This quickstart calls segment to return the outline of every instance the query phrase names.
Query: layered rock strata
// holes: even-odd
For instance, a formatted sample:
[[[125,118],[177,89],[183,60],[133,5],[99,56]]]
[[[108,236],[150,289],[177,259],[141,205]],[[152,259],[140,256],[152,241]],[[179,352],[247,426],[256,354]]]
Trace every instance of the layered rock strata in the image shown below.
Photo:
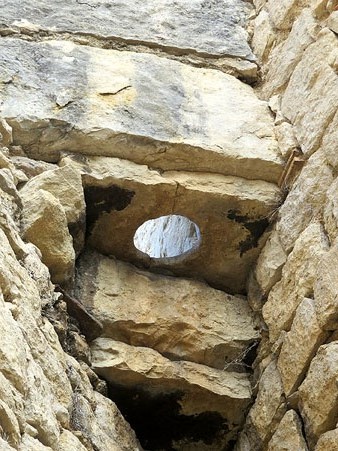
[[[110,382],[113,391],[120,392],[126,391],[134,394],[133,399],[130,403],[133,410],[137,410],[141,402],[137,400],[145,397],[154,408],[158,402],[162,405],[162,409],[169,408],[169,416],[171,410],[178,413],[177,432],[170,431],[174,438],[171,444],[172,448],[181,449],[195,448],[208,450],[229,448],[236,437],[238,432],[238,426],[243,422],[243,412],[246,411],[251,398],[251,385],[246,375],[242,373],[225,372],[194,363],[183,361],[171,361],[149,348],[129,346],[108,338],[101,338],[94,341],[92,345],[93,367],[96,372]],[[167,436],[166,427],[162,423],[168,419],[165,414],[153,422],[153,427],[160,427]],[[134,412],[126,411],[128,416]],[[185,423],[190,425],[183,429]],[[162,437],[163,443],[166,438]]]
[[[276,184],[284,168],[267,103],[258,99],[251,88],[223,71],[252,81],[256,76],[256,68],[244,28],[245,18],[251,8],[247,2],[229,0],[219,4],[200,2],[193,4],[162,3],[125,5],[77,2],[52,9],[42,2],[5,5],[0,40],[1,121],[0,128],[5,149],[1,183],[10,204],[2,225],[19,260],[25,259],[18,244],[36,249],[36,264],[27,259],[27,277],[46,288],[34,302],[38,332],[47,323],[62,366],[50,352],[40,350],[28,327],[24,334],[49,381],[56,371],[60,377],[51,383],[55,399],[43,387],[41,407],[36,389],[24,404],[27,417],[16,431],[17,412],[4,409],[0,422],[9,447],[62,450],[140,449],[134,434],[113,403],[99,393],[107,394],[119,404],[126,418],[132,422],[146,449],[231,449],[251,400],[251,386],[247,372],[248,352],[255,347],[259,336],[252,314],[244,297],[228,295],[197,281],[176,278],[172,274],[196,277],[233,292],[243,292],[246,275],[264,241],[264,231],[281,196]],[[153,259],[136,249],[133,240],[137,228],[148,219],[177,214],[193,220],[200,232],[200,246],[173,259]],[[21,376],[19,364],[5,347],[3,375],[14,373],[19,387],[34,386],[34,373],[29,370]],[[145,423],[155,416],[148,406],[163,406],[156,424],[166,424],[156,432]],[[154,272],[138,269],[115,258],[130,261]],[[14,210],[6,194],[18,202]],[[107,379],[108,386],[90,369]],[[130,24],[135,15],[144,19]],[[55,294],[51,282],[59,284]],[[16,272],[10,267],[7,279]],[[5,300],[10,299],[6,284]],[[92,341],[90,349],[84,337]],[[85,17],[90,8],[90,21]]]
[[[197,281],[159,275],[139,270],[131,265],[120,262],[93,252],[85,252],[79,259],[77,268],[76,287],[76,295],[103,325],[102,336],[125,342],[130,345],[148,347],[156,350],[162,354],[175,360],[186,360],[207,365],[211,367],[222,369],[235,360],[259,337],[251,311],[245,299],[228,295]]]

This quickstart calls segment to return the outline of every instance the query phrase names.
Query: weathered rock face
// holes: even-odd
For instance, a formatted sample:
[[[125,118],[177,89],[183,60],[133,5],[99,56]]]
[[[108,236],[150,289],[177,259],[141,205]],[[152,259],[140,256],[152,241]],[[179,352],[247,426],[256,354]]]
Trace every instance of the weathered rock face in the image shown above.
[[[333,451],[336,451],[338,448],[338,429],[334,429],[336,430],[329,431],[322,435],[318,441],[315,448],[315,451],[325,451],[329,449]]]
[[[268,445],[268,451],[292,451],[296,450],[301,451],[308,451],[308,448],[302,433],[302,424],[298,416],[295,411],[289,410],[284,416],[280,423],[280,424],[271,440]]]
[[[14,143],[23,145],[29,156],[47,161],[57,161],[62,150],[94,155],[103,155],[124,158],[164,170],[193,170],[229,174],[252,179],[259,179],[276,182],[282,171],[282,163],[274,136],[272,120],[265,102],[259,100],[250,87],[230,76],[214,70],[198,69],[152,55],[101,49],[78,45],[65,41],[51,41],[35,44],[15,39],[3,38],[0,64],[4,86],[0,111],[13,128]],[[20,82],[13,83],[16,73]]]
[[[247,421],[236,447],[237,451],[288,450],[331,450],[337,447],[337,314],[337,216],[336,212],[337,186],[337,68],[338,40],[335,30],[338,2],[322,0],[303,2],[288,0],[279,2],[256,0],[255,4],[260,13],[254,21],[253,45],[262,61],[262,83],[259,90],[274,112],[278,138],[282,154],[289,157],[289,170],[285,172],[280,183],[289,192],[284,203],[276,213],[276,222],[254,269],[250,276],[248,286],[248,299],[257,312],[261,311],[266,327],[255,364],[255,379],[259,383],[257,398],[247,417]],[[288,172],[298,171],[303,168],[294,182],[288,181]],[[273,373],[271,369],[272,362],[276,362]]]
[[[0,426],[1,436],[0,445],[2,450],[38,451],[112,449],[136,450],[140,449],[134,434],[113,403],[95,392],[86,372],[90,368],[85,363],[81,365],[72,357],[64,352],[52,324],[44,314],[47,310],[56,314],[59,310],[60,301],[50,281],[50,275],[46,266],[41,262],[40,253],[34,245],[23,241],[20,236],[19,212],[21,208],[21,197],[15,186],[14,169],[5,153],[1,152],[2,165],[6,164],[8,168],[0,168],[0,174],[8,181],[12,180],[12,184],[2,184],[0,190],[0,312],[1,323],[0,346]],[[37,202],[48,202],[46,207],[58,205],[59,211],[53,216],[50,212],[40,224],[40,233],[34,236],[39,240],[44,238],[55,239],[56,229],[47,229],[51,222],[55,228],[54,218],[64,218],[64,231],[67,227],[66,218],[59,201],[46,191],[34,191],[34,197],[30,203],[30,218],[38,214],[38,209],[33,209]],[[61,275],[68,274],[68,267],[58,267]],[[63,241],[54,244],[56,250],[61,251]],[[77,401],[77,397],[82,397],[86,410]],[[46,250],[51,251],[53,245],[49,244]],[[49,268],[53,272],[54,267],[52,263]],[[42,208],[41,217],[46,210]],[[24,206],[26,201],[23,196]]]
[[[68,229],[72,236],[74,248],[78,252],[82,249],[84,242],[85,202],[80,173],[75,171],[70,167],[65,166],[61,168],[43,172],[42,174],[33,178],[30,182],[26,183],[21,191],[21,195],[28,200],[40,189],[48,192],[60,201],[66,217]]]
[[[96,45],[105,45],[119,48],[130,47],[140,48],[144,51],[163,51],[166,55],[189,56],[189,62],[215,66],[232,73],[254,78],[256,74],[255,58],[247,42],[245,23],[251,8],[247,2],[241,0],[203,1],[199,0],[192,2],[186,0],[178,3],[171,0],[150,1],[145,3],[140,0],[129,2],[108,4],[103,1],[80,2],[59,0],[52,7],[46,0],[39,0],[33,5],[27,1],[8,4],[3,8],[2,19],[2,29],[8,34],[20,32],[28,35],[38,31],[51,35],[69,33],[73,39],[89,43],[96,38]]]
[[[241,355],[246,348],[258,338],[258,333],[255,328],[254,319],[246,301],[213,289],[200,282],[156,275],[139,270],[132,266],[91,252],[81,256],[78,266],[76,285],[76,295],[93,313],[103,324],[103,336],[112,338],[134,346],[144,346],[155,349],[162,354],[174,359],[187,360],[222,369]]]
[[[282,278],[271,290],[267,301],[264,306],[262,311],[264,319],[269,327],[269,335],[272,342],[277,340],[282,330],[289,331],[294,318],[297,308],[302,301],[304,297],[308,297],[313,292],[313,288],[318,266],[321,258],[328,249],[328,243],[323,229],[320,223],[313,222],[299,237],[292,252],[291,252],[282,272]]]
[[[135,429],[145,449],[266,451],[281,450],[334,450],[337,446],[338,397],[337,386],[337,252],[338,236],[337,189],[338,151],[337,0],[287,0],[147,2],[55,1],[52,7],[44,0],[4,3],[0,29],[0,141],[5,147],[0,154],[0,449],[27,451],[141,450],[135,435],[107,395],[115,400]],[[177,258],[151,258],[135,248],[134,233],[146,220],[179,214],[194,222],[200,233],[200,244]],[[258,70],[247,42],[246,19],[255,6],[250,29],[252,46],[261,62],[259,85],[253,89],[234,77],[253,82]],[[263,329],[251,379],[245,371],[259,336],[256,323]],[[248,298],[226,294],[214,288],[244,293],[247,281]],[[206,280],[213,288],[198,280],[178,279],[178,275]],[[252,395],[249,378],[253,381],[255,399],[248,413]],[[261,322],[254,320],[249,305],[259,314]],[[162,221],[163,229],[180,224]],[[282,206],[277,183],[286,198]],[[55,294],[51,281],[60,284]],[[181,239],[178,249],[187,250]],[[267,234],[263,231],[275,219]]]
[[[273,431],[285,413],[286,407],[282,383],[275,360],[266,367],[259,382],[259,391],[254,405],[250,411],[247,418],[247,428],[250,446],[255,449],[266,448],[271,436],[271,429]]]
[[[23,231],[25,239],[29,240],[39,248],[42,254],[43,262],[50,268],[52,279],[54,283],[63,283],[70,279],[74,271],[75,259],[75,254],[73,246],[72,239],[67,227],[67,219],[61,204],[53,195],[43,190],[38,190],[33,193],[31,192],[28,197],[23,196]]]
[[[333,342],[321,347],[312,362],[307,376],[299,389],[299,393],[301,409],[305,424],[305,428],[310,445],[314,445],[322,433],[332,429],[336,426],[338,419],[338,393],[336,381],[338,364],[338,354],[337,350],[338,346],[338,342]]]

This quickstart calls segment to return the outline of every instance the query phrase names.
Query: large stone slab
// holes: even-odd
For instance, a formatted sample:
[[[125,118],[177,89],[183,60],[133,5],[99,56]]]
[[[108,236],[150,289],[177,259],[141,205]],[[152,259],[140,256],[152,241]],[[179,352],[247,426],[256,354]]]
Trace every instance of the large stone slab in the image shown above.
[[[69,164],[82,173],[87,207],[87,223],[88,243],[101,253],[153,268],[167,269],[175,274],[203,278],[214,286],[237,293],[245,291],[245,282],[249,269],[258,255],[260,247],[260,238],[268,224],[268,217],[279,199],[279,191],[275,185],[266,182],[245,180],[237,177],[189,172],[167,172],[162,175],[155,171],[129,161],[105,157],[80,157],[64,157],[60,164]],[[166,258],[152,258],[135,248],[133,240],[136,231],[147,220],[173,214],[186,216],[198,226],[201,236],[200,246],[178,257]]]
[[[5,38],[0,41],[0,80],[3,84],[1,96],[2,103],[0,112],[13,128],[14,143],[22,145],[29,156],[47,161],[57,161],[61,150],[93,155],[102,155],[120,157],[163,170],[192,170],[223,173],[253,179],[258,179],[276,182],[281,174],[282,165],[273,131],[273,122],[265,102],[259,100],[251,88],[233,77],[214,70],[193,68],[181,63],[144,53],[122,52],[81,46],[65,41],[52,41],[37,43],[26,42],[18,39]]]
[[[248,346],[258,339],[259,334],[255,327],[253,315],[245,299],[228,295],[197,281],[153,274],[93,252],[87,252],[80,257],[77,268],[76,291],[77,296],[84,304],[103,324],[102,336],[109,337],[136,346],[144,346],[152,348],[170,358],[187,360],[222,369],[228,364],[240,357]]]
[[[17,2],[7,2],[3,8],[1,22],[11,30],[19,30],[23,33],[42,31],[41,35],[61,33],[68,33],[92,42],[95,37],[95,45],[122,46],[140,46],[155,51],[161,50],[170,55],[179,55],[199,56],[203,59],[221,60],[221,66],[239,67],[243,71],[255,65],[249,62],[255,60],[247,41],[248,35],[245,29],[247,16],[252,9],[248,2],[240,0],[223,0],[219,1],[187,0],[176,2],[172,0],[146,1],[138,0],[123,2],[106,2],[102,0],[91,0],[86,2],[57,0],[52,4],[46,0],[37,0],[33,4],[27,0]]]
[[[153,427],[162,429],[167,427],[167,434],[175,436],[172,426],[180,430],[181,424],[186,424],[185,435],[176,438],[177,444],[167,449],[190,449],[183,446],[194,446],[201,450],[232,449],[226,445],[237,436],[238,430],[244,419],[245,412],[250,402],[251,394],[250,384],[247,374],[221,371],[191,362],[173,362],[165,358],[155,351],[148,348],[131,346],[106,338],[95,339],[92,346],[93,367],[98,374],[102,376],[112,384],[111,394],[113,399],[123,393],[133,410],[145,408],[143,415],[151,415],[151,407],[156,408]],[[164,425],[166,417],[169,413],[169,425]],[[170,411],[175,412],[175,420],[170,415]],[[146,404],[142,407],[142,400],[145,396]]]

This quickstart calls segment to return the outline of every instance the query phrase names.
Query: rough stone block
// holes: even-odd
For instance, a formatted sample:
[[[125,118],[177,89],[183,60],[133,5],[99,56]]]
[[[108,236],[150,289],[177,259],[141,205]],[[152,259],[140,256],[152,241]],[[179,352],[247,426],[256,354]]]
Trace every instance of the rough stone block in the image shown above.
[[[60,438],[57,447],[57,451],[87,451],[87,449],[81,442],[78,438],[69,431],[65,430],[63,430],[60,436]]]
[[[37,439],[33,437],[26,433],[22,435],[22,441],[20,445],[20,451],[30,451],[34,449],[34,451],[52,451],[54,450],[50,447],[43,444]]]
[[[78,254],[82,248],[84,243],[85,227],[85,201],[80,172],[77,172],[72,166],[64,166],[64,167],[46,171],[31,179],[23,188],[20,192],[26,200],[31,196],[33,197],[35,192],[41,189],[47,191],[60,201],[66,216],[68,228],[73,238],[74,248]]]
[[[296,8],[297,6],[298,0],[281,0],[277,3],[273,0],[268,0],[267,5],[267,9],[276,28],[283,30],[287,30],[287,29],[291,28],[292,23],[294,20],[296,15],[300,11]]]
[[[32,178],[44,172],[45,171],[50,170],[57,169],[57,165],[38,160],[33,160],[27,157],[23,156],[11,156],[11,160],[16,168],[24,173],[28,179]]]
[[[268,451],[308,451],[308,448],[302,432],[302,424],[300,419],[294,410],[289,410],[284,416],[268,445]]]
[[[338,178],[336,177],[334,181],[329,188],[326,194],[326,200],[324,210],[324,219],[325,229],[329,237],[331,244],[338,238]]]
[[[6,121],[2,118],[0,118],[0,141],[3,146],[9,146],[13,141],[12,133],[12,129]]]
[[[170,398],[171,402],[181,421],[198,421],[200,414],[213,416],[222,420],[221,424],[217,419],[214,430],[208,437],[209,444],[218,443],[213,449],[225,448],[228,441],[233,438],[244,418],[244,412],[250,401],[251,393],[250,385],[247,375],[243,373],[230,373],[194,363],[183,361],[171,361],[165,358],[151,348],[135,347],[106,338],[98,338],[92,344],[93,366],[96,372],[110,382],[118,391],[122,389],[135,389],[139,391],[139,398],[145,393],[154,400],[158,397],[166,403],[166,396]],[[189,443],[194,445],[194,440],[190,438]]]
[[[321,218],[326,199],[326,193],[328,189],[333,181],[333,175],[332,170],[327,164],[325,157],[324,152],[318,151],[307,162],[294,184],[284,203],[279,210],[279,218],[276,227],[278,231],[281,243],[286,252],[289,253],[292,249],[296,240],[311,221],[317,218]]]
[[[287,122],[283,122],[277,126],[275,130],[277,139],[279,144],[279,147],[282,155],[286,160],[290,156],[291,152],[296,149],[299,148],[299,144],[295,137],[292,125]]]
[[[300,62],[297,66],[293,73],[284,95],[282,102],[282,113],[294,126],[296,137],[304,154],[310,155],[319,148],[322,141],[323,136],[337,111],[338,97],[338,76],[335,68],[331,66],[337,60],[338,52],[338,37],[326,27],[319,33],[317,41],[309,46],[305,51]]]
[[[263,317],[269,328],[269,337],[272,342],[276,341],[283,330],[289,331],[298,305],[303,301],[304,297],[308,297],[312,294],[320,260],[324,254],[328,249],[328,243],[321,224],[317,222],[312,222],[300,236],[296,243],[292,252],[283,268],[281,281],[276,284],[270,292],[269,297],[263,308]]]
[[[254,33],[251,44],[254,52],[257,57],[262,61],[267,58],[276,37],[276,34],[275,34],[271,24],[269,14],[264,10],[262,10],[255,19],[254,24]]]
[[[75,255],[72,238],[68,230],[66,215],[60,201],[47,191],[41,189],[30,193],[23,193],[22,197],[24,206],[23,213],[23,229],[24,237],[38,247],[42,254],[42,260],[49,269],[54,283],[62,283],[68,280],[73,275],[75,260]]]
[[[314,451],[338,451],[338,429],[333,429],[335,430],[329,431],[327,432],[320,436],[320,437],[314,449]]]
[[[325,330],[334,330],[338,328],[338,294],[337,290],[338,276],[338,240],[336,240],[328,252],[324,254],[318,263],[314,286],[314,292],[316,303],[316,312],[320,326]]]
[[[276,361],[272,361],[267,367],[260,378],[257,397],[254,404],[249,413],[247,419],[249,438],[251,443],[260,443],[262,447],[266,446],[280,421],[285,413],[286,409],[282,383],[276,363]]]
[[[319,346],[324,342],[327,335],[320,327],[317,320],[315,302],[313,299],[305,298],[298,307],[292,325],[291,330],[286,334],[278,360],[278,366],[281,376],[285,393],[287,397],[293,393],[298,387],[305,375],[309,365],[312,359],[316,353]]]
[[[338,342],[333,342],[326,345],[321,346],[316,356],[312,361],[311,365],[306,378],[299,389],[300,405],[300,409],[305,425],[306,434],[310,448],[314,447],[317,441],[322,434],[335,428],[338,418],[338,388],[337,384],[338,366]]]
[[[263,87],[264,96],[269,97],[274,94],[285,88],[297,65],[303,57],[305,49],[314,42],[316,35],[320,29],[309,10],[304,10],[300,17],[294,23],[291,31],[286,40],[282,42],[272,50],[268,64],[268,69],[266,77],[266,82]],[[273,9],[277,11],[279,7],[273,1]],[[301,87],[297,85],[298,91]]]
[[[280,242],[277,230],[273,230],[260,254],[257,262],[255,271],[257,280],[264,295],[266,295],[275,284],[281,279],[282,273],[282,269],[287,260],[287,256]]]
[[[334,169],[336,172],[338,169],[338,110],[328,125],[325,133],[323,137],[323,142],[322,147],[326,158],[328,162]]]
[[[338,34],[338,11],[335,11],[331,13],[327,21],[327,25],[334,33]]]
[[[86,157],[80,160],[74,155],[63,160],[60,164],[71,164],[82,173],[87,206],[87,222],[88,244],[102,254],[113,255],[117,258],[147,267],[170,270],[172,274],[204,279],[213,286],[235,293],[243,293],[248,272],[257,257],[264,240],[263,234],[268,222],[269,214],[279,202],[279,190],[275,185],[261,181],[250,181],[236,177],[225,176],[218,174],[205,174],[194,172],[167,172],[161,174],[144,166],[138,165],[129,161],[106,157]],[[201,237],[200,246],[177,257],[167,258],[150,258],[147,254],[135,248],[133,239],[138,228],[146,221],[168,215],[182,215],[195,223],[199,229]]]

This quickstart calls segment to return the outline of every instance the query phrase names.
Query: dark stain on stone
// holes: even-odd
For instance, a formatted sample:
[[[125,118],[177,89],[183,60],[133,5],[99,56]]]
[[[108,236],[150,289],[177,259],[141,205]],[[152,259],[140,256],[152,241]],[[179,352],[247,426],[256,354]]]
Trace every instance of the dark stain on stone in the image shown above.
[[[237,210],[229,210],[227,217],[231,220],[243,225],[250,233],[247,238],[239,243],[240,256],[251,249],[257,247],[259,239],[262,235],[268,226],[269,222],[267,218],[259,219],[254,221],[247,216],[238,214]]]
[[[103,213],[108,213],[112,211],[120,211],[126,208],[130,203],[135,193],[136,192],[121,188],[115,185],[108,186],[110,187],[90,186],[84,187],[84,191],[87,213],[87,234],[88,234],[99,217]]]
[[[180,415],[180,401],[185,394],[180,391],[169,393],[150,393],[141,387],[136,386],[127,388],[122,386],[109,383],[108,395],[117,405],[122,414],[134,430],[143,448],[150,451],[172,451],[180,449],[185,444],[200,442],[210,446],[214,445],[216,451],[224,451],[232,449],[226,443],[226,435],[229,431],[224,418],[218,412],[206,412],[192,416]]]

